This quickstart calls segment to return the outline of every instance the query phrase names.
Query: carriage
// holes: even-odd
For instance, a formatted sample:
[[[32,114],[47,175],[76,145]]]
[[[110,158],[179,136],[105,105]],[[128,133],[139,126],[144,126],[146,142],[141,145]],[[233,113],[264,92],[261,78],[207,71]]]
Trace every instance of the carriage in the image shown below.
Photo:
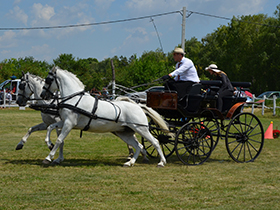
[[[35,76],[27,74],[23,75],[19,88],[20,92],[17,103],[24,106],[32,94],[47,100],[53,97],[58,101],[56,105],[53,100],[50,104],[43,100],[39,106],[33,106],[33,108],[50,115],[59,115],[58,121],[52,119],[51,126],[46,124],[42,128],[47,130],[46,142],[51,151],[42,163],[50,165],[58,147],[60,151],[59,157],[52,162],[57,165],[64,160],[63,153],[63,147],[64,139],[71,129],[78,129],[82,131],[99,132],[112,132],[134,148],[135,150],[134,156],[123,166],[133,166],[141,151],[145,158],[147,153],[150,157],[160,157],[160,161],[157,166],[162,168],[166,163],[166,158],[170,156],[175,152],[180,160],[186,165],[198,165],[204,163],[210,156],[220,138],[225,140],[227,150],[232,159],[238,162],[250,162],[255,160],[261,152],[264,142],[264,134],[261,122],[254,114],[242,112],[242,108],[246,103],[246,98],[237,96],[225,97],[223,111],[219,112],[216,108],[216,97],[201,90],[211,90],[220,85],[219,81],[203,81],[192,86],[191,90],[186,94],[184,82],[177,82],[173,85],[178,85],[177,91],[149,92],[147,96],[147,105],[133,103],[122,100],[109,101],[99,100],[84,91],[84,84],[72,73],[54,66],[45,81]],[[54,147],[51,143],[50,136],[52,129],[59,129],[59,136]],[[31,128],[18,145],[16,149],[21,149],[34,128]],[[236,87],[249,87],[251,83],[232,83]],[[139,143],[135,137],[136,132],[141,135],[144,148]],[[59,88],[60,95],[55,94]],[[150,118],[148,126],[146,117]],[[154,108],[150,110],[147,106]]]
[[[149,124],[149,129],[153,136],[159,140],[161,146],[166,159],[175,152],[179,160],[186,165],[198,165],[204,163],[208,159],[218,143],[220,139],[224,140],[228,154],[234,161],[242,163],[254,161],[259,155],[263,147],[264,141],[264,134],[263,127],[260,121],[254,114],[243,112],[243,106],[253,102],[246,102],[246,98],[241,96],[237,93],[236,95],[223,98],[223,108],[221,113],[216,107],[217,96],[210,94],[210,91],[217,89],[221,85],[221,81],[210,81],[203,81],[193,85],[189,93],[185,95],[184,82],[177,83],[177,91],[166,90],[161,92],[147,92],[147,106],[152,108],[160,114],[169,125],[169,129],[174,135],[168,135],[164,132],[150,119]],[[147,151],[147,154],[151,157],[157,157],[157,152],[148,141],[142,138],[142,143]],[[251,83],[247,82],[232,82],[233,86],[241,89],[250,87]],[[258,101],[257,104],[263,101]]]

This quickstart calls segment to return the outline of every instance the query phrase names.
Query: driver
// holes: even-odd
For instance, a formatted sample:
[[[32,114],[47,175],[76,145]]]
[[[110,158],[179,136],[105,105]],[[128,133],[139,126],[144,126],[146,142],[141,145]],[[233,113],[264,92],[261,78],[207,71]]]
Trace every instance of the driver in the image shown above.
[[[175,90],[172,87],[174,83],[175,87],[177,82],[184,81],[183,85],[180,85],[180,89],[182,86],[184,89],[184,94],[187,94],[190,90],[192,85],[200,82],[200,80],[198,76],[197,71],[192,61],[184,56],[185,54],[184,50],[181,48],[175,48],[173,52],[173,57],[176,62],[176,69],[172,72],[169,74],[162,77],[161,79],[165,80],[170,78],[174,78],[173,82],[169,80],[166,85],[168,85],[170,89]]]

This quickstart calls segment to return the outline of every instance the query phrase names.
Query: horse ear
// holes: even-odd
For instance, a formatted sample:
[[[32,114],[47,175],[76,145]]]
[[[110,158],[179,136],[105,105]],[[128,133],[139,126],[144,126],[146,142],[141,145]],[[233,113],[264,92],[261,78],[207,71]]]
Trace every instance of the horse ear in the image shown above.
[[[23,79],[25,75],[25,74],[22,70],[21,72],[22,76]]]

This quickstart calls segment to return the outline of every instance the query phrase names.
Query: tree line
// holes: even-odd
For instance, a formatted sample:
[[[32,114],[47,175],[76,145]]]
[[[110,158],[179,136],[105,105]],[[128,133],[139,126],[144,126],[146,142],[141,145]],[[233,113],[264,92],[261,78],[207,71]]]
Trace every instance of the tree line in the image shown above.
[[[205,80],[211,79],[204,69],[211,63],[217,64],[220,69],[226,72],[231,81],[244,81],[252,83],[251,90],[253,93],[258,94],[267,90],[280,90],[280,61],[279,57],[280,53],[280,3],[274,13],[274,17],[269,17],[263,14],[234,17],[228,25],[222,25],[199,41],[195,37],[185,41],[185,47],[186,57],[190,58],[194,63],[197,69],[200,79]],[[172,52],[164,53],[159,48],[154,51],[146,51],[139,57],[135,54],[130,57],[116,56],[99,61],[95,58],[90,58],[84,59],[76,58],[71,54],[61,54],[51,63],[36,60],[32,57],[6,59],[0,62],[0,82],[10,78],[13,74],[20,79],[22,71],[31,73],[45,78],[50,68],[55,65],[72,72],[86,85],[86,91],[94,88],[101,89],[109,84],[112,79],[111,60],[113,60],[116,78],[116,83],[128,87],[133,87],[142,84],[147,84],[174,70],[175,62],[174,64]],[[136,90],[142,90],[148,88],[147,87],[140,87]]]

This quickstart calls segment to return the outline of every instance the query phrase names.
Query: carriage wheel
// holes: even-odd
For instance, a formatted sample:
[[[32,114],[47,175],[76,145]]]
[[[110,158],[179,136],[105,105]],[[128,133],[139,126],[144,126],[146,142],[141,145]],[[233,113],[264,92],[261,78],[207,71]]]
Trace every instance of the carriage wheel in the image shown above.
[[[185,124],[178,132],[175,139],[175,149],[177,156],[181,161],[182,162],[187,165],[198,165],[203,163],[210,157],[213,147],[213,140],[212,135],[210,131],[205,125],[198,122],[192,122]]]
[[[220,129],[218,120],[215,118],[213,112],[209,110],[205,110],[207,111],[202,112],[200,117],[194,119],[195,122],[198,122],[206,126],[210,131],[212,135],[213,139],[213,147],[212,152],[215,149],[218,143],[220,135]]]
[[[250,113],[240,113],[233,118],[230,122],[227,129],[225,141],[227,150],[230,156],[234,161],[243,163],[244,162],[251,162],[255,160],[259,155],[263,147],[264,141],[264,133],[262,125],[259,119],[254,115]]]
[[[175,140],[173,136],[168,135],[164,132],[155,124],[153,120],[148,117],[149,121],[149,130],[152,135],[158,140],[161,147],[163,153],[166,158],[167,158],[172,155],[175,149]],[[159,157],[157,150],[154,147],[151,143],[144,138],[142,136],[142,143],[144,147],[144,148],[147,152],[148,156],[152,158],[156,158]],[[170,132],[174,133],[174,137],[176,132],[176,127],[170,127]]]

